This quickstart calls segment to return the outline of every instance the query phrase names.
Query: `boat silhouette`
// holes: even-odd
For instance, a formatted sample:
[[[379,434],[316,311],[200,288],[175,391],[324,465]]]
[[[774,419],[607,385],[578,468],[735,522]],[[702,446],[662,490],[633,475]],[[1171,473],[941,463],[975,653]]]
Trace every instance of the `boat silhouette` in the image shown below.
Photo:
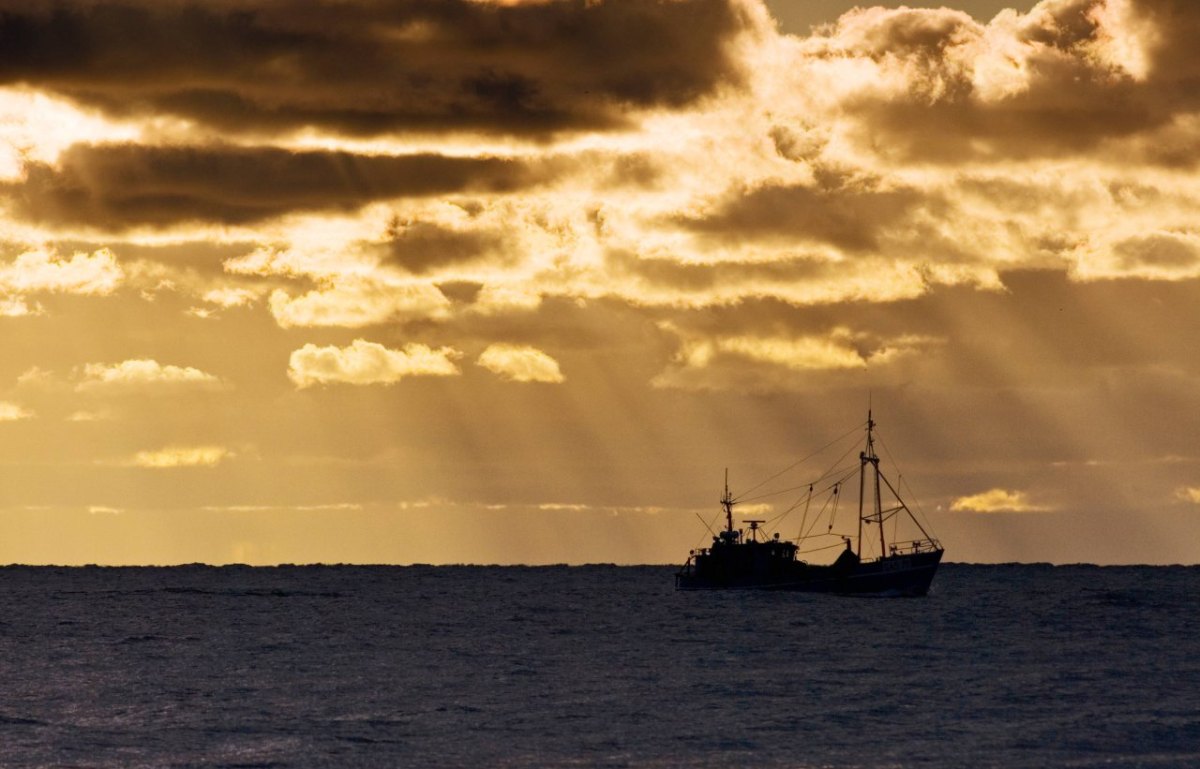
[[[927,594],[945,549],[902,499],[895,485],[882,473],[875,445],[875,423],[868,409],[865,447],[859,454],[858,468],[849,470],[835,468],[822,475],[829,496],[817,515],[818,521],[828,509],[829,522],[826,531],[813,533],[816,521],[805,531],[817,483],[809,484],[804,502],[805,520],[796,540],[781,539],[778,530],[770,536],[763,527],[767,520],[746,520],[747,529],[735,528],[733,507],[742,501],[729,494],[728,471],[721,503],[725,518],[725,529],[714,534],[710,547],[692,551],[676,576],[676,590],[708,590],[731,589],[918,596]],[[832,532],[843,485],[856,475],[858,481],[857,534]],[[831,564],[811,564],[798,556],[831,548],[820,543],[820,538],[841,538],[831,546],[844,548]],[[897,541],[901,517],[915,528],[916,536]],[[879,553],[863,553],[868,536],[874,548],[877,528]],[[888,523],[894,524],[891,539],[887,534]]]

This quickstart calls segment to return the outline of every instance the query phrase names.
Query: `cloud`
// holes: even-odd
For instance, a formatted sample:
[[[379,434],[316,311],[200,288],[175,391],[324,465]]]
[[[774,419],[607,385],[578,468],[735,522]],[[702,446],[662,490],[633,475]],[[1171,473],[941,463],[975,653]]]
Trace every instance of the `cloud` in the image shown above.
[[[43,92],[16,85],[8,87],[0,86],[0,180],[15,181],[22,177],[25,164],[30,161],[53,163],[64,148],[80,141],[112,141],[131,140],[139,134],[136,126],[118,124],[90,111],[81,109],[64,99],[54,98]]]
[[[983,513],[1032,513],[1053,511],[1053,507],[1034,503],[1029,500],[1027,494],[1021,491],[1011,491],[999,488],[994,488],[987,491],[954,499],[949,507],[952,511]]]
[[[376,384],[392,384],[410,376],[455,376],[461,373],[454,362],[462,354],[451,346],[434,349],[422,344],[407,343],[402,350],[394,350],[375,343],[356,338],[349,346],[342,348],[334,346],[319,347],[310,343],[292,353],[289,361],[288,376],[300,389],[317,384],[342,383],[359,385]]]
[[[248,513],[259,512],[349,512],[364,510],[364,504],[343,502],[337,503],[302,505],[230,505],[218,506],[208,505],[198,508],[208,512]]]
[[[90,422],[105,421],[115,419],[112,411],[104,410],[93,411],[89,410],[77,410],[68,415],[67,421],[72,422]]]
[[[159,450],[143,451],[137,452],[127,463],[133,466],[152,469],[166,469],[186,467],[213,467],[234,456],[232,452],[221,446],[210,445],[206,446],[170,446]]]
[[[32,418],[35,415],[31,411],[15,403],[4,401],[0,401],[0,422],[18,421]]]
[[[545,353],[533,347],[498,343],[491,345],[482,352],[477,360],[477,364],[511,381],[526,382],[561,383],[564,379],[557,361]]]
[[[670,322],[659,325],[665,331],[679,337],[679,345],[671,364],[652,380],[654,387],[693,390],[730,390],[756,392],[797,390],[843,372],[872,370],[877,377],[890,366],[940,343],[938,339],[919,335],[903,335],[887,338],[838,326],[820,334],[773,335],[710,333],[680,327]]]
[[[1185,486],[1176,489],[1175,493],[1175,497],[1180,500],[1191,503],[1200,505],[1200,487]]]
[[[11,262],[0,264],[0,291],[16,294],[44,292],[90,295],[107,295],[113,293],[122,281],[124,274],[113,253],[105,247],[91,253],[77,252],[67,259],[44,249],[31,250],[20,254]]]
[[[1120,240],[1112,245],[1111,250],[1119,270],[1157,271],[1162,277],[1192,277],[1200,274],[1200,232],[1159,232],[1142,234]]]
[[[153,359],[130,359],[115,364],[93,363],[85,364],[75,389],[79,391],[88,391],[155,388],[162,387],[179,388],[220,389],[226,386],[218,377],[195,368],[161,364]]]
[[[277,285],[284,280],[298,280],[309,289],[299,294],[288,288],[275,288],[268,296],[267,305],[278,324],[284,328],[326,326],[353,328],[376,324],[423,319],[446,319],[451,309],[452,302],[430,279],[406,274],[380,266],[378,256],[379,242],[362,239],[357,222],[348,226],[350,237],[346,240],[335,237],[327,241],[258,249],[224,263],[225,271],[235,275],[268,278]],[[318,237],[328,237],[327,228],[319,228]]]
[[[476,294],[471,308],[473,312],[483,316],[525,313],[536,310],[544,300],[542,294],[535,285],[529,285],[522,282],[507,283],[496,283],[485,285]]]
[[[802,43],[796,69],[818,89],[829,87],[829,95],[855,122],[856,141],[887,156],[951,163],[971,159],[1058,157],[1090,153],[1108,139],[1122,139],[1169,125],[1176,117],[1191,114],[1199,103],[1192,83],[1200,69],[1189,46],[1200,26],[1200,8],[1184,0],[1044,0],[1024,14],[1009,9],[983,25],[960,10],[909,8],[863,8],[844,15],[838,23]]]
[[[382,264],[399,267],[413,274],[422,274],[441,267],[459,265],[476,261],[500,251],[506,243],[503,233],[491,230],[458,230],[429,222],[412,221],[394,223],[389,229],[389,239],[379,246]]]
[[[54,382],[54,373],[35,365],[30,367],[17,376],[17,382],[18,386],[43,387],[48,386],[52,386]]]
[[[0,69],[6,80],[52,91],[115,116],[170,115],[226,131],[263,134],[310,128],[352,135],[463,130],[539,136],[555,131],[611,128],[628,124],[630,109],[686,105],[741,77],[728,43],[762,19],[731,0],[683,0],[676,2],[553,2],[512,4],[449,0],[433,3],[409,0],[387,4],[317,0],[297,6],[257,0],[210,3],[100,0],[83,4],[5,1],[0,16]]]
[[[145,225],[161,227],[197,222],[249,224],[292,213],[310,211],[351,211],[378,200],[439,195],[457,192],[507,192],[538,184],[556,173],[551,164],[537,165],[517,159],[489,157],[454,157],[431,153],[407,155],[365,155],[339,151],[295,151],[269,146],[249,147],[226,145],[162,146],[123,143],[71,146],[60,155],[57,165],[30,162],[23,181],[0,186],[10,196],[14,213],[28,220],[53,225],[83,225],[114,231]]]
[[[24,298],[18,297],[0,298],[0,317],[22,317],[42,314],[43,310],[40,304],[35,303],[31,306]]]
[[[879,189],[876,184],[855,183],[849,180],[835,180],[826,188],[797,185],[768,184],[753,190],[734,189],[715,211],[705,216],[681,218],[680,223],[688,229],[728,239],[775,237],[795,241],[809,240],[828,243],[849,251],[863,251],[878,247],[878,232],[902,219],[910,209],[922,202],[931,203],[933,198],[911,189]]]
[[[205,291],[202,296],[203,301],[211,303],[223,308],[245,306],[251,304],[258,299],[260,292],[246,288],[226,286]]]
[[[375,324],[418,318],[440,318],[445,316],[451,302],[432,284],[394,281],[382,275],[379,280],[363,277],[342,278],[330,281],[325,286],[295,297],[280,289],[273,291],[268,302],[271,311],[279,325],[285,328],[296,327],[333,326],[354,328]]]
[[[793,338],[738,336],[703,340],[686,345],[681,355],[688,365],[699,367],[707,366],[714,356],[722,353],[796,370],[858,368],[866,366],[867,362],[863,355],[842,341],[830,338],[810,337]]]

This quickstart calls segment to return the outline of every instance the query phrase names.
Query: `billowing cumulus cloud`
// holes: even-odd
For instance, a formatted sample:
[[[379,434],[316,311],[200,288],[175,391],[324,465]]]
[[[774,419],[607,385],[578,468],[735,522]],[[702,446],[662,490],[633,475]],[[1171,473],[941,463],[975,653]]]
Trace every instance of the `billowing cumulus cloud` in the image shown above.
[[[338,326],[351,328],[411,318],[439,317],[444,315],[450,301],[434,286],[424,283],[400,283],[362,279],[346,279],[295,297],[280,288],[269,296],[269,308],[279,324],[284,327],[305,326]]]
[[[1027,513],[1048,512],[1054,509],[1053,507],[1032,502],[1024,491],[1013,491],[1000,488],[994,488],[977,494],[955,498],[949,508],[954,511],[980,513]]]
[[[220,389],[226,386],[218,377],[195,368],[168,364],[164,365],[153,359],[131,359],[112,364],[89,363],[84,366],[75,389],[85,392],[132,390],[144,391],[149,388],[183,388]]]
[[[386,4],[322,0],[296,5],[259,0],[165,3],[137,0],[74,3],[6,1],[0,19],[0,72],[5,80],[43,88],[114,115],[170,115],[226,130],[250,133],[316,128],[339,133],[368,135],[412,130],[434,132],[450,129],[535,135],[570,129],[602,129],[626,124],[628,108],[681,107],[739,77],[739,67],[726,45],[756,20],[732,0],[637,1],[596,3],[577,1],[515,4],[445,0],[436,4],[412,0]]]
[[[10,262],[0,263],[0,290],[13,294],[45,292],[69,293],[87,295],[104,295],[112,293],[120,284],[123,278],[123,272],[113,253],[107,249],[100,249],[91,253],[77,252],[67,258],[44,249],[23,251]]]
[[[835,27],[806,41],[802,47],[815,72],[832,80],[841,72],[840,99],[860,120],[860,138],[888,153],[930,160],[986,159],[993,156],[1032,157],[1090,152],[1106,139],[1127,137],[1167,125],[1197,108],[1194,90],[1188,86],[1197,72],[1186,35],[1200,24],[1196,6],[1183,0],[1044,0],[1027,13],[1007,10],[985,25],[965,13],[947,8],[864,8],[844,15]]]
[[[307,345],[291,353],[287,375],[299,389],[319,384],[341,383],[358,385],[391,384],[411,376],[455,376],[461,373],[454,361],[461,356],[461,352],[449,347],[435,349],[423,344],[409,343],[399,350],[391,349],[377,343],[356,339],[347,347]]]
[[[556,360],[542,351],[532,347],[499,343],[491,345],[482,352],[476,361],[479,365],[511,381],[525,382],[560,383],[564,381],[564,377]]]

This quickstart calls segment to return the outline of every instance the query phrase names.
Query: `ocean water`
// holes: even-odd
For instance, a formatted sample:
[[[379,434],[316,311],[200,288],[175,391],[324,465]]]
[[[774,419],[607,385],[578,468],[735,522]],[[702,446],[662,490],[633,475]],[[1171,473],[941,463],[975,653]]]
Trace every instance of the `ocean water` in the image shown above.
[[[1200,567],[974,566],[947,564],[926,598],[856,598],[800,594],[673,592],[672,567],[350,567],[0,568],[0,767],[1200,767]]]

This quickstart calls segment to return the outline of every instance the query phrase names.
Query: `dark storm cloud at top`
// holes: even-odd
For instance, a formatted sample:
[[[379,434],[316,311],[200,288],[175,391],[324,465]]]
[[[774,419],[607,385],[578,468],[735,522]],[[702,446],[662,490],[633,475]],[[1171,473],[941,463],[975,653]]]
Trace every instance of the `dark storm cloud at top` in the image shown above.
[[[115,115],[176,115],[225,130],[254,133],[315,127],[351,135],[376,135],[401,131],[459,129],[521,135],[621,126],[627,108],[680,107],[740,77],[726,44],[752,22],[731,0],[634,1],[595,3],[579,0],[506,6],[464,0],[334,1],[225,0],[218,2],[103,0],[73,3],[0,0],[0,82],[50,90]]]

